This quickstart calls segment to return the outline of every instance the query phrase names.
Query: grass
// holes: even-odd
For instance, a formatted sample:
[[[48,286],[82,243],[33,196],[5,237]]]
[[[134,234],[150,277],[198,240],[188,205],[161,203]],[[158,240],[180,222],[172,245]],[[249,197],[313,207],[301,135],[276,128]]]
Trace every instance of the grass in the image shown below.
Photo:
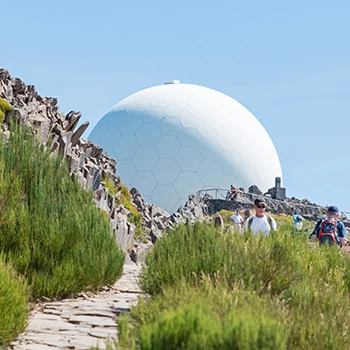
[[[14,269],[10,265],[5,263],[1,256],[0,259],[0,349],[7,345],[14,337],[25,329],[28,312],[28,304],[27,302],[29,293],[25,279],[18,276]]]
[[[53,156],[43,150],[30,134],[19,129],[12,133],[9,142],[0,139],[0,248],[7,262],[11,262],[19,274],[25,277],[32,291],[32,297],[37,298],[42,296],[60,298],[74,294],[83,290],[94,290],[104,285],[112,284],[121,274],[125,256],[110,231],[109,222],[95,205],[91,193],[87,192],[75,181],[70,178],[68,168],[60,156]]]

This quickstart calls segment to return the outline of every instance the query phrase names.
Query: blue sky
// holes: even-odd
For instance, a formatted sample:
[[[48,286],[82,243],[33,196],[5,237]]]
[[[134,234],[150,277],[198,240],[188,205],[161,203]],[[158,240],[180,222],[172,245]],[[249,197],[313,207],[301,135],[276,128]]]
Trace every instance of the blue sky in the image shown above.
[[[262,123],[272,138],[280,158],[283,172],[283,181],[288,197],[306,198],[320,205],[334,204],[350,214],[350,191],[348,186],[350,169],[349,143],[350,77],[350,1],[319,1],[309,0],[288,2],[276,1],[183,1],[67,1],[51,2],[34,0],[7,2],[1,6],[1,25],[2,29],[0,67],[8,69],[11,75],[35,86],[40,95],[58,98],[61,112],[67,113],[71,110],[83,112],[81,122],[90,121],[90,127],[83,137],[87,138],[94,125],[110,108],[123,98],[135,92],[173,79],[206,86],[228,94],[249,109]]]

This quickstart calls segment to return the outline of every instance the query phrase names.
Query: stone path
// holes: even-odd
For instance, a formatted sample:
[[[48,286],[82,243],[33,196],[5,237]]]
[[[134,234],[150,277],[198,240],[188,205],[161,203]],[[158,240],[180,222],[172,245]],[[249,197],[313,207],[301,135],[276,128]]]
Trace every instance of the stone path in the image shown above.
[[[136,304],[139,291],[136,282],[137,277],[141,269],[140,266],[125,264],[122,276],[111,289],[103,291],[95,295],[89,296],[84,294],[75,299],[66,299],[61,301],[49,302],[37,305],[30,315],[28,326],[25,332],[18,337],[17,341],[11,345],[11,349],[20,350],[45,350],[70,349],[85,350],[98,345],[101,350],[106,348],[105,342],[108,338],[113,339],[117,339],[117,332],[116,321],[118,316],[121,312],[128,311],[132,305]]]

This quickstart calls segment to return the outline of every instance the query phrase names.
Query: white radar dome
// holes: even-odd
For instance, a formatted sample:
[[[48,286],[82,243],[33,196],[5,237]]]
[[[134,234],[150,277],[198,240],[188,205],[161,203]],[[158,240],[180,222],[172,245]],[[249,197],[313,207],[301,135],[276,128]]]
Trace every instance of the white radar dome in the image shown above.
[[[137,92],[119,102],[105,115],[98,122],[88,137],[91,141],[101,146],[109,155],[117,160],[117,174],[121,176],[121,181],[130,188],[135,187],[141,192],[147,202],[155,204],[171,213],[175,211],[188,200],[188,194],[194,194],[200,190],[216,188],[228,188],[232,185],[247,188],[254,184],[264,191],[274,186],[275,177],[282,177],[280,162],[276,150],[270,137],[259,121],[244,107],[234,99],[220,92],[206,87],[172,81],[162,85],[153,87]]]

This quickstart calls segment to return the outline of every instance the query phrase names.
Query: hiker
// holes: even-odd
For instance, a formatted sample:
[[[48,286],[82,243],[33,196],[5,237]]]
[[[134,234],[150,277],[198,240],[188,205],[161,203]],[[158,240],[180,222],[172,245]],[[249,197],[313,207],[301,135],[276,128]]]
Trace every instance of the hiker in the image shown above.
[[[254,202],[254,206],[255,214],[252,218],[248,218],[245,223],[244,230],[246,232],[251,231],[254,233],[262,233],[267,236],[271,231],[277,231],[277,224],[273,218],[265,214],[266,204],[265,199],[256,199]]]
[[[310,236],[311,241],[314,242],[318,239],[321,245],[327,243],[332,246],[335,243],[341,246],[345,246],[347,241],[346,237],[347,235],[346,229],[342,221],[338,219],[339,213],[337,206],[329,206],[326,213],[326,218],[321,219],[317,222],[313,231]]]
[[[297,211],[295,211],[293,217],[294,228],[298,230],[301,230],[303,225],[303,218],[300,214],[299,215]]]
[[[234,199],[236,194],[237,194],[237,188],[235,186],[231,185],[226,197],[226,200],[232,200]]]
[[[233,231],[240,232],[241,232],[244,225],[243,217],[240,215],[238,209],[236,209],[235,212],[230,218],[233,222]]]

